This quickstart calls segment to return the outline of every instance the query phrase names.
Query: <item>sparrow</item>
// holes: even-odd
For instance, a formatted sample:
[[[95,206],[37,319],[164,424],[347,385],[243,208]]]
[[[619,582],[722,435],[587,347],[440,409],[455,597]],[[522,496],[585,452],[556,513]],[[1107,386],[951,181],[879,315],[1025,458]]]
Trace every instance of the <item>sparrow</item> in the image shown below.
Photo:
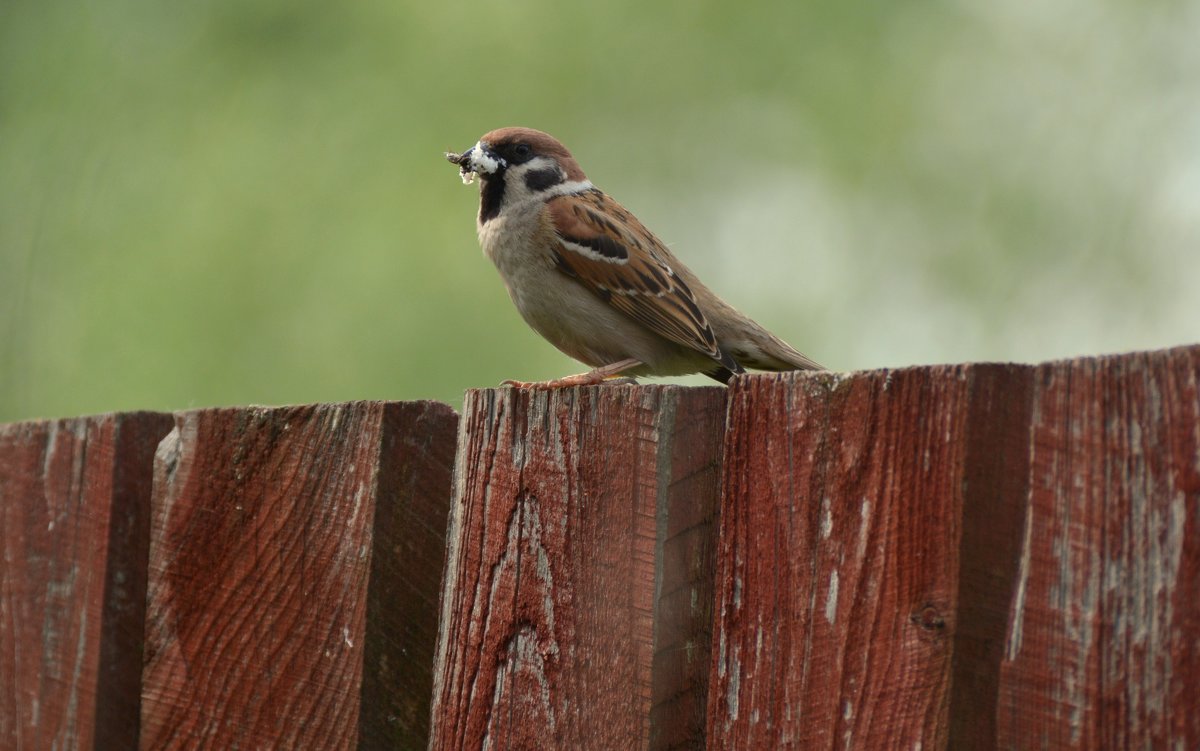
[[[665,244],[618,202],[591,183],[571,153],[550,134],[521,126],[491,130],[463,153],[446,152],[444,157],[457,166],[466,185],[478,178],[481,190],[476,232],[485,255],[495,264],[512,300],[526,323],[563,353],[592,367],[592,371],[539,384],[505,381],[517,387],[590,385],[624,377],[678,375],[700,372],[723,383],[750,368],[773,371],[822,369],[819,365],[722,300],[669,251]]]

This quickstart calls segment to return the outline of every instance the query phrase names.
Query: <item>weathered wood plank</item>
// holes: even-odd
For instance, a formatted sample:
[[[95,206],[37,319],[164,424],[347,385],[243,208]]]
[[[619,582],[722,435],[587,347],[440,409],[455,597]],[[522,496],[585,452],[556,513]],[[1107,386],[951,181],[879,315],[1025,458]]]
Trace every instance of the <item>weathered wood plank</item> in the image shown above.
[[[377,478],[370,577],[368,591],[358,748],[363,749],[424,749],[428,742],[439,597],[445,554],[445,540],[459,417],[448,407],[439,404],[406,402],[390,406],[383,414],[379,471]]]
[[[437,576],[429,561],[440,559],[438,476],[446,480],[440,503],[448,508],[449,474],[444,470],[455,421],[450,408],[432,403],[409,405],[374,402],[296,407],[207,410],[177,414],[175,431],[161,444],[155,462],[141,748],[346,748],[387,737],[420,746],[429,674],[416,663],[430,653]],[[425,517],[413,540],[403,539],[414,513]],[[409,690],[384,685],[396,678],[415,682]],[[417,474],[432,467],[435,474],[422,479]],[[381,675],[364,680],[364,669]]]
[[[468,393],[459,447],[435,681],[432,748],[655,749],[701,747],[709,644],[712,521],[717,498],[724,390],[607,386],[553,391],[484,390]]]
[[[852,374],[794,374],[740,378],[731,386],[716,583],[713,664],[709,698],[709,748],[945,748],[953,738],[966,748],[976,726],[993,727],[997,669],[1007,607],[1015,574],[1029,399],[1029,371],[1015,366],[959,366]],[[978,702],[958,701],[963,726],[952,732],[949,714],[955,680]],[[980,555],[958,548],[963,539],[991,548]],[[990,669],[993,677],[972,681],[972,674]],[[1015,500],[1018,512],[1003,506]]]
[[[1200,749],[1200,713],[1196,709],[1200,667],[1200,346],[1165,351],[1076,360],[1039,366],[1032,424],[1031,497],[1026,520],[1018,590],[1011,615],[1000,694],[998,745],[1004,749],[1117,748]]]
[[[137,745],[152,459],[155,447],[173,423],[169,414],[129,413],[63,420],[26,422],[0,426],[0,714],[0,747],[13,749],[130,748]]]

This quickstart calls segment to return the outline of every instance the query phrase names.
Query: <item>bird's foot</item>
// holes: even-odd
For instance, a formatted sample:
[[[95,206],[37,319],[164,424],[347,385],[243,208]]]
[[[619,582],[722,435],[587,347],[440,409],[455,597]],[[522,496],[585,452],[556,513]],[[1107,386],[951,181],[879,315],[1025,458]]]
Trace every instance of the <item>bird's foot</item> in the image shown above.
[[[631,384],[636,383],[636,379],[629,376],[622,376],[620,373],[643,364],[639,360],[627,359],[597,368],[589,372],[543,382],[528,382],[513,380],[504,380],[501,385],[521,389],[555,389],[582,386],[606,384],[614,385]]]

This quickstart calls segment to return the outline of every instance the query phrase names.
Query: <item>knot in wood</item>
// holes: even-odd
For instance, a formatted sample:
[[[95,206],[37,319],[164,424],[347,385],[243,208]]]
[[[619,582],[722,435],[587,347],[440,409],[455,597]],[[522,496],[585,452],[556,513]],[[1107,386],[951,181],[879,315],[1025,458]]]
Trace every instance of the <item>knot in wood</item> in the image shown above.
[[[940,609],[936,606],[932,604],[927,604],[911,616],[911,622],[928,631],[940,631],[945,629],[946,625],[945,619]]]

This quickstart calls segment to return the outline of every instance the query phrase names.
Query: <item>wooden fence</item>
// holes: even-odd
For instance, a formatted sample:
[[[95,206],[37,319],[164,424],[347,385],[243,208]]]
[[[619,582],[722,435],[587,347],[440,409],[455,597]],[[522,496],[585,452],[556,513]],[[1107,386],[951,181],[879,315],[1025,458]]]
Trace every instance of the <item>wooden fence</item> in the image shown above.
[[[730,389],[611,385],[558,391],[479,390],[468,393],[462,417],[440,403],[361,403],[124,414],[0,425],[0,748],[417,749],[991,749],[1200,749],[1200,346],[1031,366],[964,365],[844,374],[791,374],[737,378]]]

